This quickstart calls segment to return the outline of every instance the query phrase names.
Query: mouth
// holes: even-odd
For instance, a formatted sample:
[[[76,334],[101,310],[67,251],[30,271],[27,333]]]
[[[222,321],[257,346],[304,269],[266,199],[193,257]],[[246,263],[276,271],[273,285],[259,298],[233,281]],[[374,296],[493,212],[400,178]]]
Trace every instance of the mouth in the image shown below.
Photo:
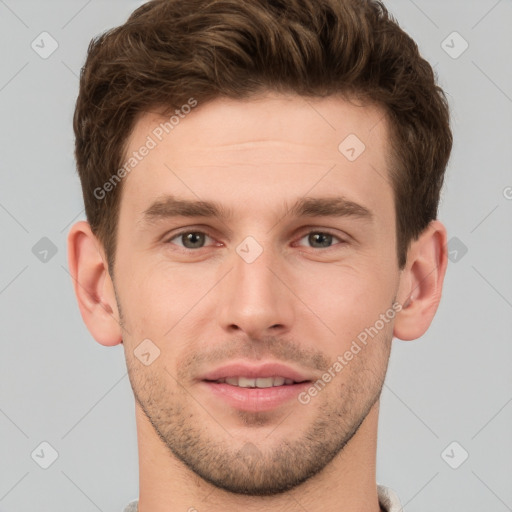
[[[314,380],[313,376],[304,374],[290,366],[279,363],[269,362],[261,364],[257,366],[251,365],[246,362],[236,362],[202,375],[199,379],[202,388],[214,402],[219,401],[221,407],[225,409],[226,405],[237,410],[252,412],[260,412],[273,410],[297,400],[299,393],[307,388]]]
[[[253,378],[249,377],[236,376],[234,377],[230,377],[213,380],[204,379],[207,382],[221,384],[227,384],[231,386],[243,388],[256,388],[263,389],[282,386],[291,386],[295,384],[299,384],[311,381],[307,380],[296,381],[282,376],[264,377]]]
[[[235,362],[234,362],[218,368],[200,376],[199,380],[214,382],[221,382],[240,387],[256,387],[263,388],[275,386],[289,385],[309,381],[313,379],[313,375],[308,375],[290,366],[281,363],[269,361],[256,365],[243,361]]]

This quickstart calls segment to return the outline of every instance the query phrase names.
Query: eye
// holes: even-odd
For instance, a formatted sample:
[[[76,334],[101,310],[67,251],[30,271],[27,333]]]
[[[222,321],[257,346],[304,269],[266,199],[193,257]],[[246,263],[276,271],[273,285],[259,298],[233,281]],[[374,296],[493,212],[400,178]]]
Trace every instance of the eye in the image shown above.
[[[332,247],[333,238],[337,240],[342,244],[346,242],[335,235],[328,232],[320,231],[310,231],[304,236],[299,240],[299,242],[302,240],[307,239],[308,243],[312,244],[313,248],[319,248],[319,249]]]
[[[166,243],[176,243],[172,241],[177,239],[183,242],[182,244],[175,244],[186,249],[202,249],[206,237],[207,238],[211,238],[209,235],[201,231],[194,231],[188,230],[186,231],[182,231],[176,234],[170,239],[166,240]]]
[[[188,229],[190,230],[184,230],[175,234],[170,238],[165,241],[165,243],[171,243],[186,250],[203,249],[207,238],[214,240],[208,234],[202,231]],[[306,239],[314,249],[327,249],[333,246],[333,240],[336,240],[340,243],[335,245],[340,245],[346,243],[343,239],[331,233],[324,231],[308,231],[299,241]],[[182,242],[177,244],[176,240]]]

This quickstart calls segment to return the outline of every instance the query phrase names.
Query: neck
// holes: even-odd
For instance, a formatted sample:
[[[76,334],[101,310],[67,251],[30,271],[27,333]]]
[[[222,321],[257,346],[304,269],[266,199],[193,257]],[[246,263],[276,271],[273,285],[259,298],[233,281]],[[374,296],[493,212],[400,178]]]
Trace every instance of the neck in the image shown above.
[[[172,454],[158,436],[137,403],[136,414],[139,456],[139,512],[170,512],[179,511],[200,512],[234,512],[240,510],[248,512],[258,512],[263,509],[267,512],[290,512],[298,510],[306,510],[310,512],[380,512],[376,482],[376,452],[379,400],[372,408],[357,431],[347,444],[324,469],[302,484],[286,492],[273,496],[252,496],[233,494],[218,488],[207,482],[194,473]]]

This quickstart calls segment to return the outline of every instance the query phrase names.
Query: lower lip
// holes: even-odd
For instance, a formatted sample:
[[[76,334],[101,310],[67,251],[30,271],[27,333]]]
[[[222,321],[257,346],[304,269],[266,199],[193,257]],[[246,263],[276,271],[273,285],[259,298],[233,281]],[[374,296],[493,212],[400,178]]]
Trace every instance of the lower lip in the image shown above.
[[[288,385],[277,386],[268,388],[245,388],[234,386],[224,383],[218,383],[210,381],[201,381],[201,384],[205,386],[211,393],[220,398],[236,409],[252,412],[260,412],[272,410],[298,397],[299,393],[308,387],[312,383],[306,382]]]

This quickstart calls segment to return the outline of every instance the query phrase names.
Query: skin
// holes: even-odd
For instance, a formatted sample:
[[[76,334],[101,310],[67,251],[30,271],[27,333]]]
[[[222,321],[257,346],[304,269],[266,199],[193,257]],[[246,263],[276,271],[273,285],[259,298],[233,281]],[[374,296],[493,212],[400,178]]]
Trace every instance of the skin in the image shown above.
[[[420,337],[430,325],[439,303],[447,263],[445,227],[434,220],[409,248],[405,269],[398,270],[393,192],[387,176],[388,125],[380,109],[334,97],[315,99],[269,94],[247,101],[220,99],[196,107],[124,178],[114,279],[108,274],[104,249],[85,221],[75,223],[68,236],[69,264],[82,317],[94,338],[105,347],[124,343],[127,367],[135,398],[140,470],[139,512],[200,511],[216,512],[239,511],[379,512],[375,471],[379,400],[394,336],[406,341]],[[268,412],[242,412],[211,395],[197,377],[232,360],[282,362],[316,379],[350,348],[352,341],[396,303],[403,307],[306,406],[293,399]],[[144,223],[143,212],[165,193],[192,200],[216,200],[235,212],[231,219],[177,217]],[[372,220],[353,217],[290,217],[286,211],[298,198],[340,195],[370,209]],[[129,139],[127,154],[138,149],[162,119],[148,112],[139,119]],[[356,134],[367,147],[352,163],[337,148],[348,134]],[[248,235],[254,238],[264,251],[249,264],[235,250]],[[161,351],[159,357],[146,367],[133,352],[147,338]],[[182,229],[205,233],[190,241],[175,234]],[[334,237],[320,238],[326,231]]]

